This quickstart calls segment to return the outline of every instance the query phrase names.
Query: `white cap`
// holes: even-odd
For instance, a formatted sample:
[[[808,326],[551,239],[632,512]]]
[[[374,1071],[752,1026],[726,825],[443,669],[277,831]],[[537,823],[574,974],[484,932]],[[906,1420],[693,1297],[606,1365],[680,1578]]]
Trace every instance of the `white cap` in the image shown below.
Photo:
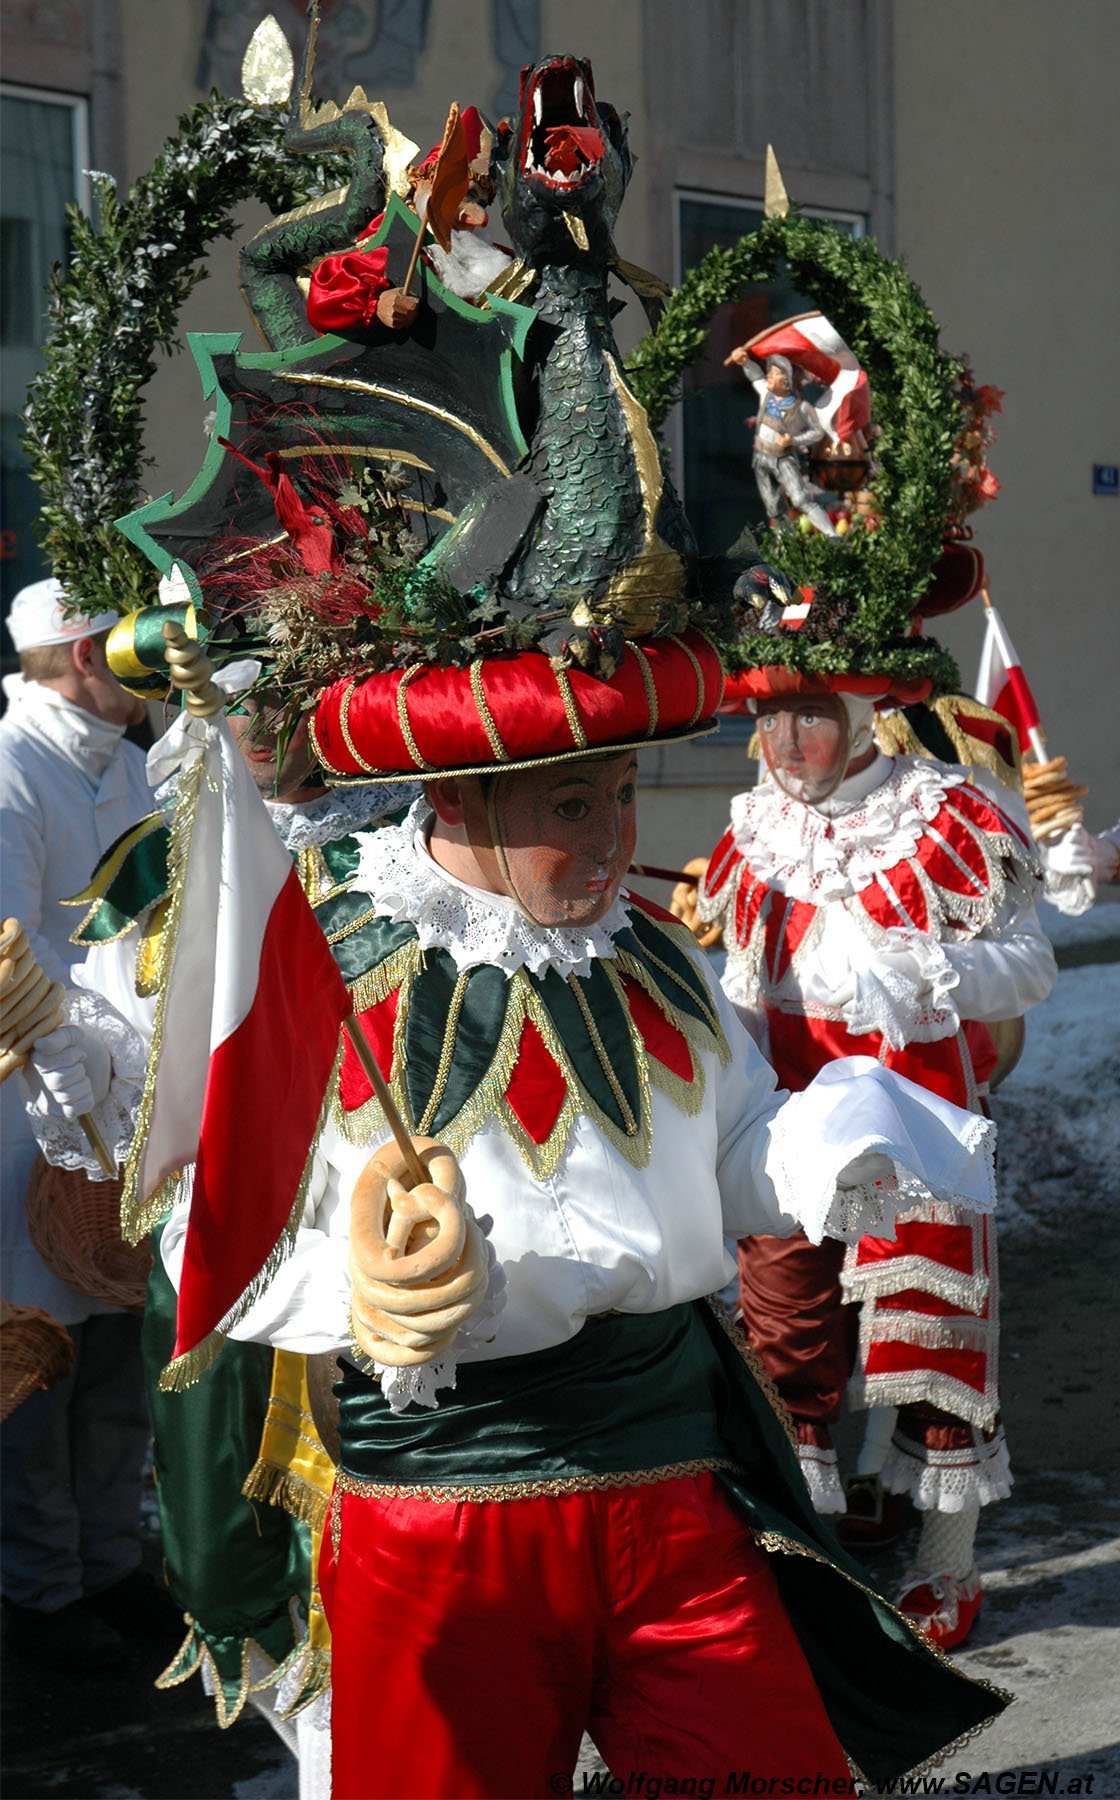
[[[76,613],[66,618],[63,611],[67,598],[66,591],[58,580],[52,577],[23,587],[16,595],[8,612],[7,623],[12,642],[17,653],[46,646],[73,641],[110,630],[120,617],[116,612],[106,612],[93,617]]]

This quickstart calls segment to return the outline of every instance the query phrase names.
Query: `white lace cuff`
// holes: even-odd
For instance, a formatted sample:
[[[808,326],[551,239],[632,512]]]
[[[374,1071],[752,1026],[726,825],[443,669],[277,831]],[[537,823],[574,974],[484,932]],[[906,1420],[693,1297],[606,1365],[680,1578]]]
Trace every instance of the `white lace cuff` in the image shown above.
[[[912,1042],[931,1042],[955,1035],[961,1022],[950,996],[960,980],[940,944],[924,933],[891,932],[889,945],[880,950],[874,960],[854,967],[855,995],[845,1012],[845,1025],[854,1035],[879,1032],[890,1049],[900,1050]]]
[[[1001,1430],[991,1442],[966,1449],[926,1454],[919,1447],[909,1450],[897,1442],[892,1443],[879,1475],[885,1492],[908,1495],[918,1512],[959,1513],[1009,1497],[1013,1482],[1005,1436]]]
[[[409,1367],[386,1366],[362,1355],[352,1343],[350,1357],[363,1372],[379,1380],[383,1393],[394,1413],[401,1412],[411,1403],[430,1409],[438,1407],[437,1391],[456,1387],[458,1363],[480,1346],[492,1342],[498,1331],[501,1313],[506,1303],[506,1274],[489,1240],[493,1225],[492,1216],[482,1215],[476,1222],[485,1239],[488,1262],[488,1282],[485,1296],[480,1305],[461,1326],[449,1350],[435,1361]]]
[[[847,1510],[846,1498],[839,1474],[837,1454],[835,1450],[808,1443],[797,1445],[799,1465],[815,1511],[819,1514],[837,1516],[845,1514]]]
[[[146,1070],[147,1050],[143,1040],[123,1018],[98,995],[88,991],[68,990],[66,996],[66,1021],[98,1038],[111,1054],[112,1078],[108,1094],[92,1108],[90,1116],[118,1167],[125,1161],[133,1138]],[[69,1120],[47,1109],[48,1096],[41,1087],[25,1106],[29,1121],[46,1160],[55,1166],[84,1170],[94,1181],[106,1178],[79,1120]]]
[[[897,1215],[929,1194],[986,1213],[995,1210],[994,1126],[864,1057],[848,1057],[827,1065],[804,1091],[790,1096],[769,1123],[770,1146],[765,1165],[781,1210],[798,1221],[813,1244],[827,1236],[851,1243],[866,1235],[893,1236]],[[863,1162],[865,1157],[884,1158],[894,1167],[891,1179],[882,1163]]]

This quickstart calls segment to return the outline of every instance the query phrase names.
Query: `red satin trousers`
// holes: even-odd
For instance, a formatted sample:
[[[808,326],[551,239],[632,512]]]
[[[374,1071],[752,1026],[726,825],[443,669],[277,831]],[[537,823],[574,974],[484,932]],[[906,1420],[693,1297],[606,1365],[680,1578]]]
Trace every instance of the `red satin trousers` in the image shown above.
[[[693,1778],[699,1792],[724,1793],[728,1776],[821,1778],[816,1792],[844,1793],[849,1768],[780,1600],[772,1569],[710,1473],[647,1484],[485,1503],[341,1495],[337,1553],[326,1532],[320,1575],[333,1641],[332,1743],[334,1800],[539,1796],[568,1793],[583,1730],[589,1730],[614,1777]]]

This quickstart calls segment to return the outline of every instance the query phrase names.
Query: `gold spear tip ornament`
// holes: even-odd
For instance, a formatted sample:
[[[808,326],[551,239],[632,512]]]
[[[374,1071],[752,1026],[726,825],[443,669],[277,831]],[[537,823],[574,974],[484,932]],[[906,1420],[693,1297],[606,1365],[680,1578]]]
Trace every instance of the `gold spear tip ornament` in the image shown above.
[[[246,99],[255,106],[286,105],[290,98],[294,77],[294,57],[286,36],[274,15],[268,14],[258,25],[251,38],[242,63],[242,90]]]
[[[766,153],[764,187],[764,213],[766,217],[776,216],[785,217],[790,211],[790,201],[773,147],[768,143]]]

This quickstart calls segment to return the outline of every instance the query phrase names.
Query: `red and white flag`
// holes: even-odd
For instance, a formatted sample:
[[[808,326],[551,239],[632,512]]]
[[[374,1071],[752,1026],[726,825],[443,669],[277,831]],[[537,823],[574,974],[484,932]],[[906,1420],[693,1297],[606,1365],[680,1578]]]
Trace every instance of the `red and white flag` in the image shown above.
[[[1016,652],[1000,616],[992,604],[985,605],[986,628],[976,686],[976,698],[984,705],[1002,715],[1016,731],[1021,752],[1033,749],[1039,763],[1047,760],[1038,707]]]
[[[186,753],[180,768],[172,853],[177,868],[169,951],[139,1127],[127,1165],[124,1213],[143,1221],[161,1185],[191,1161],[195,1166],[173,1361],[197,1351],[216,1329],[235,1320],[261,1273],[281,1255],[298,1219],[303,1179],[318,1131],[338,1047],[340,1025],[351,1009],[350,997],[290,860],[223,720],[180,724]]]
[[[823,314],[815,312],[779,324],[749,345],[751,357],[760,362],[773,355],[783,355],[826,386],[827,391],[814,407],[828,434],[841,444],[848,441],[870,424],[870,390],[866,374],[855,356]]]

